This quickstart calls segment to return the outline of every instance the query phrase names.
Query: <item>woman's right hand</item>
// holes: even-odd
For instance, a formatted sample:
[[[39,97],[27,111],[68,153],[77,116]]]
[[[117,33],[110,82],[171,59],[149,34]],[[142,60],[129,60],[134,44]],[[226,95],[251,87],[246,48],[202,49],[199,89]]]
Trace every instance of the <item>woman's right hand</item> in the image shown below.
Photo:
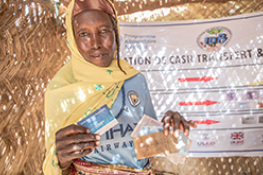
[[[63,169],[67,169],[71,164],[73,159],[79,158],[84,156],[92,152],[95,147],[99,146],[100,142],[99,143],[100,137],[98,134],[91,134],[89,129],[83,126],[73,124],[63,128],[56,132],[56,151],[59,163],[63,171]]]

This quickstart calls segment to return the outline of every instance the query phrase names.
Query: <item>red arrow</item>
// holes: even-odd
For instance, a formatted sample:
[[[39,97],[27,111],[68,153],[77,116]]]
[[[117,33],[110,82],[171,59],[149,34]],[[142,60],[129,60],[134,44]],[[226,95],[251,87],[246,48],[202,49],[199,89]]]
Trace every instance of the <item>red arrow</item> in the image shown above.
[[[182,106],[189,106],[202,105],[206,105],[207,106],[212,105],[220,102],[205,100],[207,101],[205,101],[201,102],[203,101],[195,102],[180,102],[179,105]]]
[[[194,121],[196,124],[204,124],[208,125],[218,123],[220,123],[220,121],[210,120],[206,119],[208,120]]]
[[[181,82],[186,82],[201,81],[208,82],[209,81],[218,79],[218,77],[209,77],[205,76],[203,77],[199,78],[201,77],[186,78],[178,78],[178,81]]]

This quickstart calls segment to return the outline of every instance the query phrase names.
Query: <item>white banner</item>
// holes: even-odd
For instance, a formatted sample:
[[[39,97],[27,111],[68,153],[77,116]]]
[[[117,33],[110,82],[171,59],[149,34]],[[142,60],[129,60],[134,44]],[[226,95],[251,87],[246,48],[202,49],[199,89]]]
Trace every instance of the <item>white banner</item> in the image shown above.
[[[263,71],[262,67],[263,61],[263,12],[260,12],[219,19],[207,20],[195,20],[172,22],[160,22],[120,23],[121,33],[121,57],[143,73],[148,83],[152,98],[158,118],[161,119],[165,111],[169,109],[180,112],[188,120],[193,120],[198,124],[198,128],[191,130],[190,137],[193,141],[189,156],[194,157],[242,156],[263,156]]]

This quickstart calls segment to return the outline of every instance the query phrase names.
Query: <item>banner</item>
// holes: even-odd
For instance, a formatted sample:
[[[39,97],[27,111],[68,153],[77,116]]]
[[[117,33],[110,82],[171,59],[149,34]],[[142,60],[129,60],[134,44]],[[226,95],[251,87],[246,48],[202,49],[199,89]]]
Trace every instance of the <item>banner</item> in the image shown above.
[[[169,22],[160,22],[120,23],[121,32],[120,36],[121,48],[121,57],[143,73],[148,83],[154,105],[158,118],[161,119],[166,111],[170,109],[179,112],[188,120],[194,120],[198,125],[197,129],[192,129],[189,137],[193,141],[188,157],[195,157],[247,156],[263,156],[263,71],[262,67],[263,61],[263,12],[260,12],[219,19],[196,20]]]

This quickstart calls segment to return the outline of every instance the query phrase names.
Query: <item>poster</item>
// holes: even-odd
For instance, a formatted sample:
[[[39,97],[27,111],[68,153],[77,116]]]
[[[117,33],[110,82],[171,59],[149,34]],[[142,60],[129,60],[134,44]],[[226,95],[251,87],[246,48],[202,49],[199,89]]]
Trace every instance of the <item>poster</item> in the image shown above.
[[[121,57],[137,69],[140,70],[147,80],[154,106],[159,120],[163,117],[165,111],[170,110],[178,111],[188,120],[193,120],[198,124],[198,128],[191,130],[189,138],[193,141],[188,157],[195,157],[249,156],[263,156],[263,42],[263,12],[258,12],[231,17],[218,19],[195,20],[168,22],[160,22],[120,23],[120,29]]]

